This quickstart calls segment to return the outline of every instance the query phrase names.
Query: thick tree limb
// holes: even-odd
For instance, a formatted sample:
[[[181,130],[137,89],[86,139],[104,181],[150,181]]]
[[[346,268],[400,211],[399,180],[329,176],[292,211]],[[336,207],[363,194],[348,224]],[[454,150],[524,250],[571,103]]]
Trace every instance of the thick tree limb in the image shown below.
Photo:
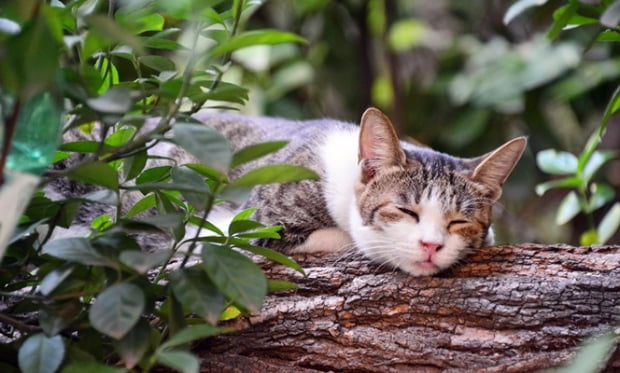
[[[609,329],[620,316],[620,246],[588,247],[530,245],[487,247],[467,258],[465,263],[435,277],[414,278],[402,273],[378,268],[359,256],[339,260],[338,256],[318,257],[296,257],[306,270],[306,277],[278,266],[268,268],[271,277],[292,280],[301,285],[299,289],[269,296],[261,313],[234,322],[239,332],[205,341],[197,347],[203,359],[203,372],[303,372],[332,371],[352,372],[463,371],[492,372],[528,372],[561,365],[573,356],[578,345],[587,338]],[[620,365],[620,356],[615,355],[609,366]]]

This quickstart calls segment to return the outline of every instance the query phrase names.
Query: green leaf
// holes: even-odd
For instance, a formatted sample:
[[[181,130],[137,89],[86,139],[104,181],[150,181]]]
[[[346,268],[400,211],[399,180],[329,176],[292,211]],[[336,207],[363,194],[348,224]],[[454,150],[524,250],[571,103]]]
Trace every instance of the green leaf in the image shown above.
[[[134,35],[138,35],[144,32],[151,31],[160,31],[164,28],[165,20],[161,14],[155,13],[151,13],[153,10],[147,7],[138,10],[130,11],[116,11],[115,16],[116,20],[123,26],[130,30]]]
[[[227,175],[223,172],[202,164],[189,163],[184,166],[189,168],[204,176],[206,178],[220,182],[228,180]]]
[[[261,269],[247,257],[229,248],[211,244],[205,242],[202,251],[203,266],[208,276],[221,291],[234,302],[239,304],[253,312],[259,311],[267,291],[267,284],[266,279]]]
[[[282,226],[269,226],[271,227],[266,227],[259,229],[253,231],[245,232],[238,234],[238,237],[243,238],[252,238],[275,239],[280,239],[281,235],[278,232],[282,231]]]
[[[106,16],[100,15],[91,15],[83,19],[90,28],[91,32],[95,33],[100,37],[107,40],[130,46],[136,54],[142,55],[145,51],[140,38],[117,23],[112,19]]]
[[[598,233],[596,229],[590,229],[585,232],[584,232],[580,235],[579,242],[581,246],[588,246],[593,245],[599,243]]]
[[[183,373],[198,373],[200,366],[199,360],[192,354],[188,352],[182,351],[163,351],[158,353],[156,357],[158,362],[164,365]]]
[[[275,292],[282,291],[295,290],[299,288],[300,287],[296,284],[288,281],[279,280],[275,280],[269,279],[268,282],[268,290],[270,293]]]
[[[113,205],[117,205],[118,201],[118,194],[110,190],[105,189],[103,190],[97,190],[74,198],[72,199],[76,200],[94,203]]]
[[[127,128],[123,128],[116,131],[109,136],[105,140],[105,144],[106,144],[112,147],[119,147],[124,145],[135,135],[136,129],[132,127]]]
[[[60,162],[70,157],[71,155],[70,153],[57,150],[54,154],[52,161],[52,164]]]
[[[54,373],[60,366],[64,358],[65,352],[65,346],[61,336],[56,336],[49,338],[42,333],[38,333],[31,336],[23,343],[18,352],[18,361],[20,369],[24,373]]]
[[[594,151],[585,165],[583,170],[583,174],[584,184],[589,182],[597,171],[607,162],[615,158],[617,153],[609,151]]]
[[[137,365],[143,357],[150,345],[151,329],[148,322],[141,318],[135,326],[121,339],[114,344],[114,349],[122,359],[126,368],[131,369]]]
[[[241,315],[241,312],[237,307],[233,306],[228,306],[222,314],[220,318],[221,321],[226,321],[234,319]]]
[[[99,216],[92,220],[90,227],[93,231],[102,232],[110,228],[114,223],[111,217],[107,214],[104,214]]]
[[[138,58],[138,61],[142,64],[151,68],[159,72],[164,71],[176,71],[176,67],[173,61],[167,58],[161,56],[153,55],[143,56]]]
[[[50,255],[61,259],[86,265],[105,266],[115,268],[118,266],[112,260],[102,255],[91,245],[91,241],[89,239],[81,237],[73,237],[57,239],[46,243],[43,247],[42,253]]]
[[[216,324],[221,313],[225,307],[225,300],[223,295],[214,285],[204,272],[195,268],[183,268],[170,273],[170,283],[173,291],[176,297],[185,308],[201,317],[211,324]]]
[[[156,206],[156,198],[155,194],[149,194],[137,202],[130,208],[125,215],[125,218],[129,218]]]
[[[94,98],[87,99],[86,102],[90,108],[102,113],[113,114],[124,114],[130,110],[132,105],[132,101],[131,92],[127,89],[119,87],[112,87],[99,96]]]
[[[188,97],[197,102],[211,100],[223,101],[241,104],[242,106],[248,99],[248,89],[230,83],[226,84],[220,83],[215,89],[211,89],[207,92],[200,91],[196,94],[188,94]]]
[[[125,181],[131,180],[137,177],[143,170],[147,163],[148,158],[148,154],[146,150],[139,152],[133,156],[123,159],[123,172]]]
[[[620,108],[620,86],[618,86],[614,92],[610,100],[607,105],[603,118],[601,125],[597,131],[598,141],[600,144],[600,140],[606,131],[606,127],[612,115],[616,113]]]
[[[174,183],[184,185],[195,190],[193,191],[189,191],[185,190],[180,192],[184,198],[195,208],[200,211],[205,209],[210,193],[209,187],[205,183],[203,177],[196,172],[188,168],[182,167],[174,167],[171,171],[171,178]]]
[[[599,224],[597,230],[599,243],[605,243],[617,232],[620,227],[620,202],[616,202],[603,218]]]
[[[554,14],[554,22],[550,30],[546,36],[551,40],[555,39],[569,22],[570,20],[575,14],[578,8],[578,0],[569,0],[569,4],[565,6],[558,8]]]
[[[160,349],[164,350],[189,343],[199,339],[202,339],[229,332],[235,330],[231,328],[224,328],[208,325],[190,325],[181,330],[160,346]]]
[[[390,49],[398,53],[407,51],[419,45],[423,39],[429,27],[425,23],[418,19],[412,18],[407,18],[395,21],[391,26],[388,33],[387,41]]]
[[[617,0],[613,3],[607,7],[607,8],[603,13],[600,18],[600,23],[605,26],[611,29],[615,29],[620,23],[620,1]]]
[[[560,373],[596,373],[601,371],[609,357],[617,342],[617,336],[610,332],[590,340],[583,344],[573,358],[571,363],[567,366],[559,369],[555,369],[555,372]]]
[[[136,180],[136,184],[141,184],[161,181],[169,177],[170,171],[172,167],[170,166],[159,166],[157,167],[153,167],[148,169],[144,171],[138,176]]]
[[[183,217],[181,213],[167,213],[150,216],[146,216],[136,220],[133,220],[133,222],[154,226],[162,229],[169,228],[175,228],[180,225],[181,225],[183,221]]]
[[[620,33],[616,31],[612,30],[605,30],[599,34],[596,40],[598,42],[620,42]]]
[[[55,336],[74,322],[82,312],[83,308],[82,304],[77,299],[60,303],[53,303],[43,306],[39,311],[38,318],[39,324],[47,336]]]
[[[208,126],[202,124],[182,123],[176,123],[173,128],[174,141],[195,157],[201,162],[220,170],[229,168],[232,158],[232,152],[229,144],[225,137],[216,130]]]
[[[259,246],[252,245],[245,242],[241,239],[236,239],[232,238],[234,239],[230,239],[232,245],[251,252],[255,254],[260,255],[275,262],[279,263],[295,270],[301,273],[301,274],[305,274],[303,268],[296,262],[291,258],[281,253],[271,249]]]
[[[70,142],[60,145],[59,149],[63,151],[73,152],[88,153],[93,153],[99,151],[100,147],[100,143],[98,141],[86,140],[82,140],[78,141]],[[105,144],[103,147],[104,150],[108,150],[111,148]]]
[[[189,220],[189,223],[194,225],[198,227],[199,226],[203,228],[201,229],[206,229],[215,233],[220,236],[224,236],[224,233],[216,226],[212,223],[207,220],[205,220],[195,216],[191,216]]]
[[[271,30],[265,29],[245,32],[241,34],[215,46],[208,54],[209,58],[213,58],[247,47],[257,45],[272,45],[292,42],[297,43],[306,43],[305,39],[295,34],[276,30]]]
[[[176,50],[185,49],[182,45],[175,41],[157,37],[153,36],[154,37],[149,37],[142,40],[143,44],[145,48],[154,49],[172,50]]]
[[[140,318],[145,306],[145,298],[143,292],[138,286],[128,283],[119,283],[108,288],[99,294],[96,298],[94,303],[91,307],[89,313],[89,319],[93,327],[101,333],[118,340],[124,337],[134,326]]]
[[[578,161],[575,155],[570,153],[553,149],[547,149],[537,153],[536,161],[539,168],[543,171],[552,174],[574,174],[577,170]]]
[[[71,363],[67,366],[63,368],[62,373],[82,373],[86,372],[91,373],[125,373],[128,371],[122,368],[117,368],[106,365],[92,361],[78,361]]]
[[[165,263],[168,258],[172,256],[172,252],[166,250],[162,250],[150,253],[132,250],[126,250],[121,253],[119,257],[120,261],[129,267],[137,271],[138,273],[143,274],[152,269]]]
[[[187,325],[182,305],[174,295],[170,286],[169,285],[167,293],[168,297],[166,301],[162,304],[161,310],[165,312],[165,320],[167,321],[167,325],[169,329],[169,335],[174,335],[177,333]]]
[[[557,212],[556,219],[556,224],[561,225],[566,223],[575,217],[581,210],[581,205],[578,197],[575,191],[571,191],[561,202]]]
[[[503,21],[505,25],[509,24],[512,20],[521,14],[528,9],[534,7],[540,6],[545,4],[549,0],[520,0],[513,3],[508,9],[504,15]]]
[[[592,183],[590,186],[590,190],[591,194],[585,212],[588,213],[592,212],[603,206],[614,199],[615,193],[614,189],[610,186],[606,184]]]
[[[230,224],[228,228],[228,233],[231,235],[244,232],[253,231],[264,227],[264,225],[258,222],[251,220],[233,220]]]
[[[243,210],[239,212],[233,217],[232,221],[249,220],[255,212],[258,209],[254,207],[250,207]]]
[[[24,101],[49,87],[55,79],[59,66],[59,53],[62,49],[61,40],[56,37],[60,25],[57,24],[56,19],[47,7],[42,6],[40,12],[30,20],[22,25],[21,32],[10,36],[2,42],[3,56],[0,65],[0,81],[3,87],[3,91],[11,93]]]
[[[313,171],[304,167],[285,164],[276,164],[256,168],[244,174],[229,184],[226,189],[249,187],[261,184],[278,183],[282,183],[298,181],[310,179],[311,180],[318,180],[319,176]]]
[[[231,168],[233,168],[248,162],[255,160],[264,156],[268,154],[273,153],[281,149],[288,144],[288,141],[274,141],[251,145],[250,145],[241,149],[234,154],[232,160],[231,164]]]
[[[67,175],[70,179],[75,181],[99,185],[112,190],[118,190],[118,175],[117,171],[106,163],[102,162],[93,162],[91,163],[85,163],[72,170]]]
[[[50,272],[45,276],[41,282],[39,289],[40,293],[46,296],[50,295],[52,291],[58,287],[74,270],[74,266],[70,265],[65,265],[62,267],[54,270]]]

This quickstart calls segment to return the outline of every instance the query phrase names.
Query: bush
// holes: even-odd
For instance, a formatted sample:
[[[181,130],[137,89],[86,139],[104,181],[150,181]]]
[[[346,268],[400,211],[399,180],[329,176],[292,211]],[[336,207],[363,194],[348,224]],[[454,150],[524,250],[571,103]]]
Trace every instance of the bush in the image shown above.
[[[65,140],[53,159],[57,164],[44,175],[44,183],[74,183],[90,185],[83,193],[52,201],[41,189],[32,199],[9,246],[0,271],[2,338],[11,343],[0,353],[2,371],[53,372],[149,370],[160,364],[184,372],[198,372],[199,360],[188,350],[191,341],[226,332],[217,322],[248,311],[258,311],[268,290],[289,289],[294,285],[268,280],[260,268],[237,249],[242,249],[302,271],[293,260],[277,252],[251,244],[253,238],[278,238],[279,227],[266,227],[252,220],[252,208],[238,213],[225,234],[207,220],[208,211],[227,194],[242,194],[257,183],[284,182],[317,177],[311,170],[291,166],[287,168],[265,167],[243,175],[243,183],[231,183],[225,174],[228,169],[283,147],[285,143],[267,143],[233,153],[224,137],[211,128],[198,124],[190,115],[204,108],[238,108],[248,100],[248,89],[224,79],[224,73],[233,63],[231,53],[255,45],[305,42],[296,34],[266,29],[242,31],[246,20],[258,8],[253,1],[131,1],[105,2],[86,0],[41,2],[36,0],[4,2],[0,8],[0,74],[5,124],[5,154],[9,151],[10,135],[19,122],[24,104],[47,93],[62,101]],[[105,212],[91,222],[88,237],[50,239],[55,228],[70,228],[83,205]],[[157,142],[172,142],[196,157],[202,163],[179,165],[161,165],[150,150]],[[155,251],[146,251],[139,238],[148,232],[168,236]],[[139,193],[140,198],[126,210],[121,209],[122,195],[130,190]],[[186,227],[194,226],[196,234],[186,239]],[[145,125],[148,118],[157,118],[155,125]]]

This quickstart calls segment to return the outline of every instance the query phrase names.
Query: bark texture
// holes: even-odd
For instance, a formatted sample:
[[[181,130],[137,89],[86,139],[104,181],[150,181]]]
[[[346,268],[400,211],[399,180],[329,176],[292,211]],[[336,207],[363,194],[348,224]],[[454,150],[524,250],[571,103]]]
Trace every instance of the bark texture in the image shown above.
[[[466,372],[530,372],[561,365],[570,360],[579,344],[590,336],[609,330],[620,317],[620,246],[583,247],[528,245],[508,245],[483,249],[467,258],[464,263],[435,277],[413,277],[384,268],[378,268],[359,256],[295,257],[305,269],[306,277],[279,266],[266,266],[269,277],[297,282],[300,289],[269,295],[260,314],[236,320],[234,324],[238,332],[205,341],[196,347],[203,358],[202,372],[436,372],[443,371]],[[620,371],[620,356],[614,354],[607,366],[609,371]]]

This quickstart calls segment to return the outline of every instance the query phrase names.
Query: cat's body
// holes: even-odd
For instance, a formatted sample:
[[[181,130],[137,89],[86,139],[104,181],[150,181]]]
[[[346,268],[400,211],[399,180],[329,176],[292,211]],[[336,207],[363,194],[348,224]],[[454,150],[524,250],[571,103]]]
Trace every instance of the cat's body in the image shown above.
[[[262,165],[283,163],[304,166],[313,170],[321,177],[319,181],[307,180],[291,183],[261,185],[253,189],[248,199],[236,208],[257,207],[254,219],[266,225],[283,225],[282,239],[261,242],[282,252],[357,249],[377,263],[399,268],[412,275],[430,275],[449,267],[465,256],[467,252],[492,242],[491,221],[492,206],[501,194],[501,187],[523,152],[526,142],[524,138],[512,140],[488,155],[473,159],[462,159],[399,141],[388,118],[372,107],[364,113],[360,126],[333,120],[292,121],[275,118],[254,118],[228,114],[197,114],[196,118],[221,132],[228,140],[234,152],[250,145],[267,141],[285,140],[289,142],[283,149],[229,171],[231,181],[251,169]],[[195,163],[195,159],[177,147],[165,142],[152,149],[158,155],[175,159],[177,164]],[[209,218],[225,228],[226,222],[220,215],[230,215],[220,205]],[[66,185],[55,184],[56,194],[65,194]]]
[[[282,240],[265,243],[284,252],[299,251],[336,250],[355,247],[376,262],[399,268],[413,275],[428,275],[449,267],[471,250],[493,242],[490,227],[492,206],[501,193],[501,186],[522,154],[526,142],[524,138],[514,139],[489,156],[472,159],[459,158],[398,141],[389,120],[378,110],[370,109],[363,115],[361,128],[355,125],[327,119],[312,121],[296,122],[272,118],[253,118],[231,115],[197,115],[198,119],[222,132],[227,138],[235,151],[254,143],[284,139],[290,142],[284,149],[247,165],[246,169],[264,164],[287,163],[309,167],[320,175],[321,180],[259,186],[254,189],[243,207],[258,207],[255,218],[265,224],[280,224],[284,227]],[[233,179],[245,170],[233,170],[230,175]]]

